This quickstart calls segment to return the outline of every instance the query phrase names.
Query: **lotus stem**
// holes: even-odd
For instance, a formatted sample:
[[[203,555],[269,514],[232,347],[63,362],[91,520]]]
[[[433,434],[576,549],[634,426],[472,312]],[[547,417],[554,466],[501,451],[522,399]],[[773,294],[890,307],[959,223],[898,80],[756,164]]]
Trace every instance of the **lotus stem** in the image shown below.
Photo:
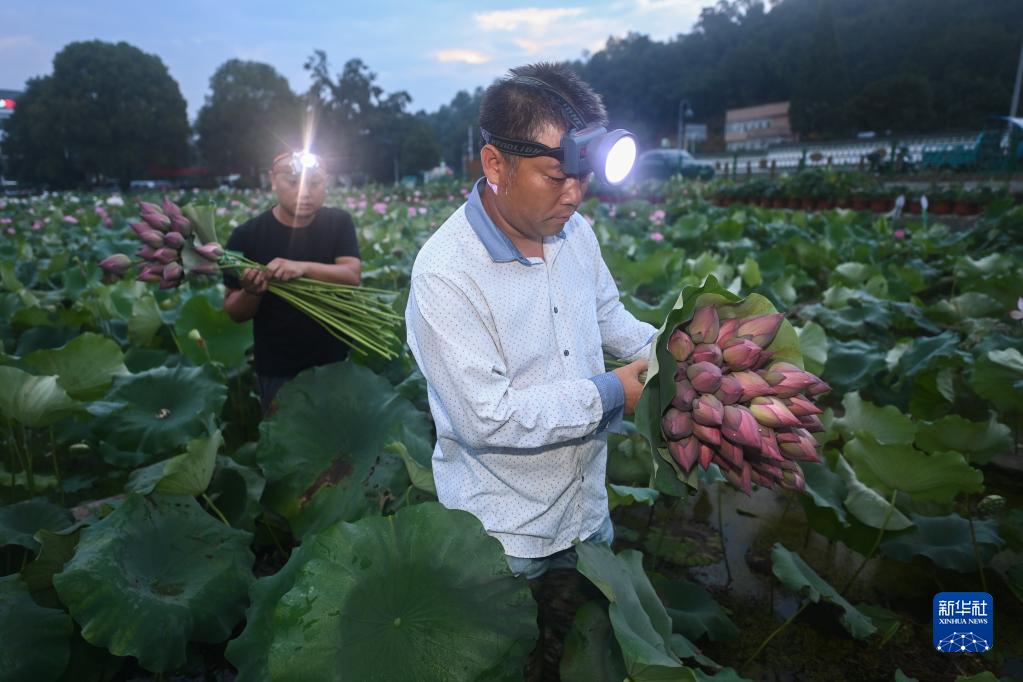
[[[721,544],[721,548],[727,577],[726,586],[732,582],[733,578],[730,569],[723,527],[722,496],[723,498],[722,485],[717,485],[717,521],[719,540]]]
[[[230,527],[231,525],[223,514],[215,504],[211,498],[204,492],[202,495],[203,500],[205,501],[209,508],[213,510],[219,519],[226,525]]]
[[[895,508],[896,497],[898,491],[896,488],[892,493],[886,513],[882,521],[881,527],[875,540],[869,551],[852,575],[847,580],[841,589],[837,592],[842,596],[855,580],[874,554],[883,538],[886,526]]]
[[[743,663],[739,669],[742,670],[752,663],[770,641],[786,629],[812,602],[808,598],[788,619],[766,637],[757,648]]]

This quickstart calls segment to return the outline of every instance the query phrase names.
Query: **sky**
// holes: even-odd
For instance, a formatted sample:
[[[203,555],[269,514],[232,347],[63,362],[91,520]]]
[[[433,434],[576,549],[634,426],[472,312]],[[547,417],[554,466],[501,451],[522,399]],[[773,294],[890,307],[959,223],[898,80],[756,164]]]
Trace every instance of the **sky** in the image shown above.
[[[623,36],[632,30],[662,41],[690,31],[702,7],[713,0],[624,0],[492,2],[365,0],[361,2],[302,0],[177,0],[173,2],[145,0],[8,0],[0,3],[0,89],[22,90],[28,78],[51,74],[53,57],[69,42],[97,39],[110,42],[125,41],[162,59],[186,99],[190,121],[194,119],[208,92],[209,79],[219,65],[233,58],[265,62],[286,77],[294,91],[303,92],[309,83],[303,64],[316,48],[326,51],[333,73],[339,73],[347,60],[358,56],[378,77],[376,83],[388,93],[405,89],[413,98],[411,110],[434,111],[460,91],[487,85],[511,67],[539,60],[577,59],[602,48],[609,36]]]

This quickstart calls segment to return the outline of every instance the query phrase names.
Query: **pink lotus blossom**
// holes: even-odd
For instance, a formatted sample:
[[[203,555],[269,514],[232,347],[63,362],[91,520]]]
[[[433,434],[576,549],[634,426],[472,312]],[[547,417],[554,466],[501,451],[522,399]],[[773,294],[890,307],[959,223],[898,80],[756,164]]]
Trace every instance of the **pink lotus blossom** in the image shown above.
[[[417,212],[415,208],[416,207],[411,207],[411,206],[407,208],[407,217],[411,218],[416,216]]]
[[[43,221],[38,219],[34,221],[31,226],[31,230],[38,231],[42,229],[44,225]]]
[[[664,235],[659,232],[652,232],[648,237],[653,241],[664,241]]]
[[[357,205],[358,210],[362,210],[366,209],[367,205],[368,205],[366,200],[364,199],[360,199]]]
[[[903,239],[907,236],[905,230],[900,228],[901,229],[896,229],[893,233],[894,239]]]
[[[7,234],[12,236],[16,235],[16,230],[12,227],[10,227],[5,230]]]
[[[12,219],[8,217],[2,217],[4,218],[0,218],[0,224],[7,225],[12,223]]]
[[[225,207],[218,207],[216,210],[216,215],[219,216],[223,216],[227,215],[228,211]]]
[[[649,214],[649,219],[652,223],[657,224],[662,224],[666,215],[664,210],[658,209]]]
[[[420,215],[426,215],[428,211],[429,210],[425,207],[418,207],[417,210]]]
[[[70,224],[78,224],[78,220],[73,216],[69,215],[65,215],[63,218],[63,221]]]
[[[230,204],[232,207],[236,207],[241,206],[241,202],[238,200],[231,200]]]
[[[355,199],[351,197],[347,197],[345,203],[348,210],[353,210],[357,207],[357,203]]]
[[[373,210],[378,213],[382,214],[386,213],[388,206],[385,202],[377,202],[373,204]]]

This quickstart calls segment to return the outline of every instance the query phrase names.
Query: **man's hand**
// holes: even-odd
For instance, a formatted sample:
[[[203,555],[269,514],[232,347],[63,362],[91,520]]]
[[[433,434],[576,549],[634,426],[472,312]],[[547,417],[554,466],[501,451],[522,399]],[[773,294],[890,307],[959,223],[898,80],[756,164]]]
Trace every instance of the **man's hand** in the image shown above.
[[[287,281],[305,276],[305,263],[300,261],[296,261],[283,258],[275,258],[268,263],[266,271],[272,279],[283,281]]]
[[[266,291],[270,278],[266,272],[258,269],[250,268],[243,271],[240,278],[240,282],[243,290],[248,293],[255,296],[260,296]]]
[[[646,372],[648,365],[648,360],[641,359],[620,367],[613,370],[614,374],[618,377],[624,387],[625,397],[624,414],[629,415],[633,414],[637,402],[643,389],[643,382],[640,378],[641,373]]]

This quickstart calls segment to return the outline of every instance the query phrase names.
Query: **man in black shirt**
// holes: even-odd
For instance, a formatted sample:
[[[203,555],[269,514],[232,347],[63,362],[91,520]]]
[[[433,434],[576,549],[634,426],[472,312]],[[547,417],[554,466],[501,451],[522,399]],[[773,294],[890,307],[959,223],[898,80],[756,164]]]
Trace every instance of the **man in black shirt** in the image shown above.
[[[356,285],[360,283],[361,259],[353,222],[348,212],[335,208],[323,208],[326,191],[326,176],[316,157],[306,153],[286,153],[276,156],[269,172],[270,182],[278,201],[271,209],[239,226],[228,239],[227,248],[266,265],[266,270],[245,269],[239,277],[225,273],[224,282],[228,290],[224,303],[225,312],[238,324],[253,319],[255,366],[264,416],[270,413],[274,397],[281,386],[304,369],[345,359],[349,349],[311,318],[267,290],[270,280],[287,281],[301,277],[330,282]]]

